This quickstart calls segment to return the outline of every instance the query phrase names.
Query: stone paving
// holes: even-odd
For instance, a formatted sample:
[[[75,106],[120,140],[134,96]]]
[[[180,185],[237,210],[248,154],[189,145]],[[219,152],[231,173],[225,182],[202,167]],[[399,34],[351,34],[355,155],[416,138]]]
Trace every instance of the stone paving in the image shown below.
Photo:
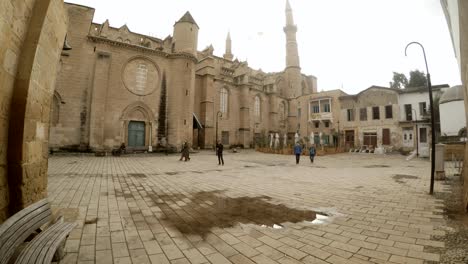
[[[74,221],[78,224],[66,242],[67,255],[63,263],[215,263],[257,264],[278,263],[286,264],[303,263],[438,263],[440,256],[429,251],[434,247],[445,247],[444,243],[431,240],[432,235],[444,235],[443,202],[428,195],[430,164],[428,160],[407,161],[400,155],[343,154],[320,157],[312,165],[304,155],[299,165],[295,164],[294,157],[241,151],[241,153],[225,153],[225,166],[218,166],[216,156],[210,151],[192,155],[189,162],[179,161],[179,156],[135,155],[118,157],[54,156],[49,159],[49,198],[55,211],[64,215],[67,221]],[[264,224],[248,216],[257,213],[228,204],[239,199],[248,203],[252,201],[264,210],[271,211],[270,223]],[[319,221],[284,221],[293,216],[292,211],[310,210],[323,214]],[[228,219],[231,215],[222,210],[227,208],[248,213]],[[276,209],[267,208],[284,208],[288,210],[279,218],[273,217]],[[436,181],[435,192],[448,191]]]

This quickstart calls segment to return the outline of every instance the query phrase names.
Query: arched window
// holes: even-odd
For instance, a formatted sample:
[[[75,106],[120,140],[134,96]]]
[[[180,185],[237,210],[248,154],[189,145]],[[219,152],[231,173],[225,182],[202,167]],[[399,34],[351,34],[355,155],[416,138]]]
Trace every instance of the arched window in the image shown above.
[[[254,113],[256,117],[260,117],[260,107],[261,109],[260,102],[261,104],[259,96],[256,96],[255,98],[254,109]]]
[[[220,110],[223,114],[227,113],[228,109],[228,92],[226,88],[222,88],[220,92]]]
[[[123,42],[123,40],[120,36],[119,38],[118,36],[117,41],[122,42]]]
[[[140,93],[142,93],[145,91],[147,80],[147,76],[148,72],[147,65],[143,63],[139,63],[141,64],[138,64],[136,74],[136,85],[135,90]]]
[[[126,38],[125,43],[130,44],[131,43],[129,39],[127,39]]]
[[[281,102],[279,106],[279,120],[280,122],[284,122],[285,118],[285,106],[284,102]]]

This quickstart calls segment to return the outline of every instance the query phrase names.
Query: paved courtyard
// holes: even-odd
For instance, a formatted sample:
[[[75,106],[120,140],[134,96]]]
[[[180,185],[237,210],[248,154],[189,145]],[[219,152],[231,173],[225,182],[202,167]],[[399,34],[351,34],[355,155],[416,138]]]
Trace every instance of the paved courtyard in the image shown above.
[[[69,156],[54,156],[49,159],[49,197],[55,211],[64,214],[66,221],[74,221],[78,224],[66,242],[67,255],[64,263],[216,263],[280,263],[284,264],[305,263],[438,263],[440,256],[431,252],[432,248],[445,247],[444,243],[430,239],[435,235],[444,235],[443,201],[428,195],[430,164],[428,160],[407,161],[400,155],[346,154],[318,157],[313,165],[303,156],[300,164],[296,165],[293,156],[275,155],[241,151],[241,153],[225,153],[225,166],[218,166],[216,156],[210,151],[192,155],[189,162],[179,162],[179,156],[133,155],[117,157]],[[436,181],[435,192],[445,191],[443,186]]]

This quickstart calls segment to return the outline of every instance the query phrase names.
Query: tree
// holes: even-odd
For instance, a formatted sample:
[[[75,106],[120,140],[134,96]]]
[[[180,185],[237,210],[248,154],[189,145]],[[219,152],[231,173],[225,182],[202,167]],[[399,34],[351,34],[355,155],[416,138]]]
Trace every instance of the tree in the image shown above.
[[[418,70],[413,70],[415,71],[410,71],[410,76],[408,85],[405,87],[419,87],[426,86],[427,84],[427,79],[425,73]]]
[[[390,81],[390,88],[398,89],[402,89],[407,87],[408,83],[408,80],[405,74],[401,73],[393,72],[393,78],[391,83]]]
[[[159,108],[158,123],[158,134],[157,134],[159,143],[160,142],[165,141],[166,148],[167,146],[167,107],[166,109],[167,98],[166,77],[164,72],[163,74],[161,87],[160,102]]]

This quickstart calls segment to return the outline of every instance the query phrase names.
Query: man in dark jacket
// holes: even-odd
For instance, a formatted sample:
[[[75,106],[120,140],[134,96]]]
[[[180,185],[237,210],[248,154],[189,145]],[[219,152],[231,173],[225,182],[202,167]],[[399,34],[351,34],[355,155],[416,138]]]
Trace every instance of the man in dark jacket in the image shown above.
[[[190,160],[189,153],[190,150],[187,142],[184,142],[183,147],[182,145],[181,156],[180,160],[181,162],[184,158],[184,161],[186,161]]]
[[[311,163],[315,162],[314,161],[314,158],[316,154],[316,149],[313,143],[309,149],[309,155]]]
[[[216,145],[216,153],[218,157],[218,163],[219,161],[218,165],[224,165],[223,154],[223,148],[224,148],[222,144],[218,141]]]
[[[296,164],[299,164],[300,156],[302,153],[302,148],[300,144],[299,143],[295,143],[297,144],[294,147],[294,153],[296,157]]]

